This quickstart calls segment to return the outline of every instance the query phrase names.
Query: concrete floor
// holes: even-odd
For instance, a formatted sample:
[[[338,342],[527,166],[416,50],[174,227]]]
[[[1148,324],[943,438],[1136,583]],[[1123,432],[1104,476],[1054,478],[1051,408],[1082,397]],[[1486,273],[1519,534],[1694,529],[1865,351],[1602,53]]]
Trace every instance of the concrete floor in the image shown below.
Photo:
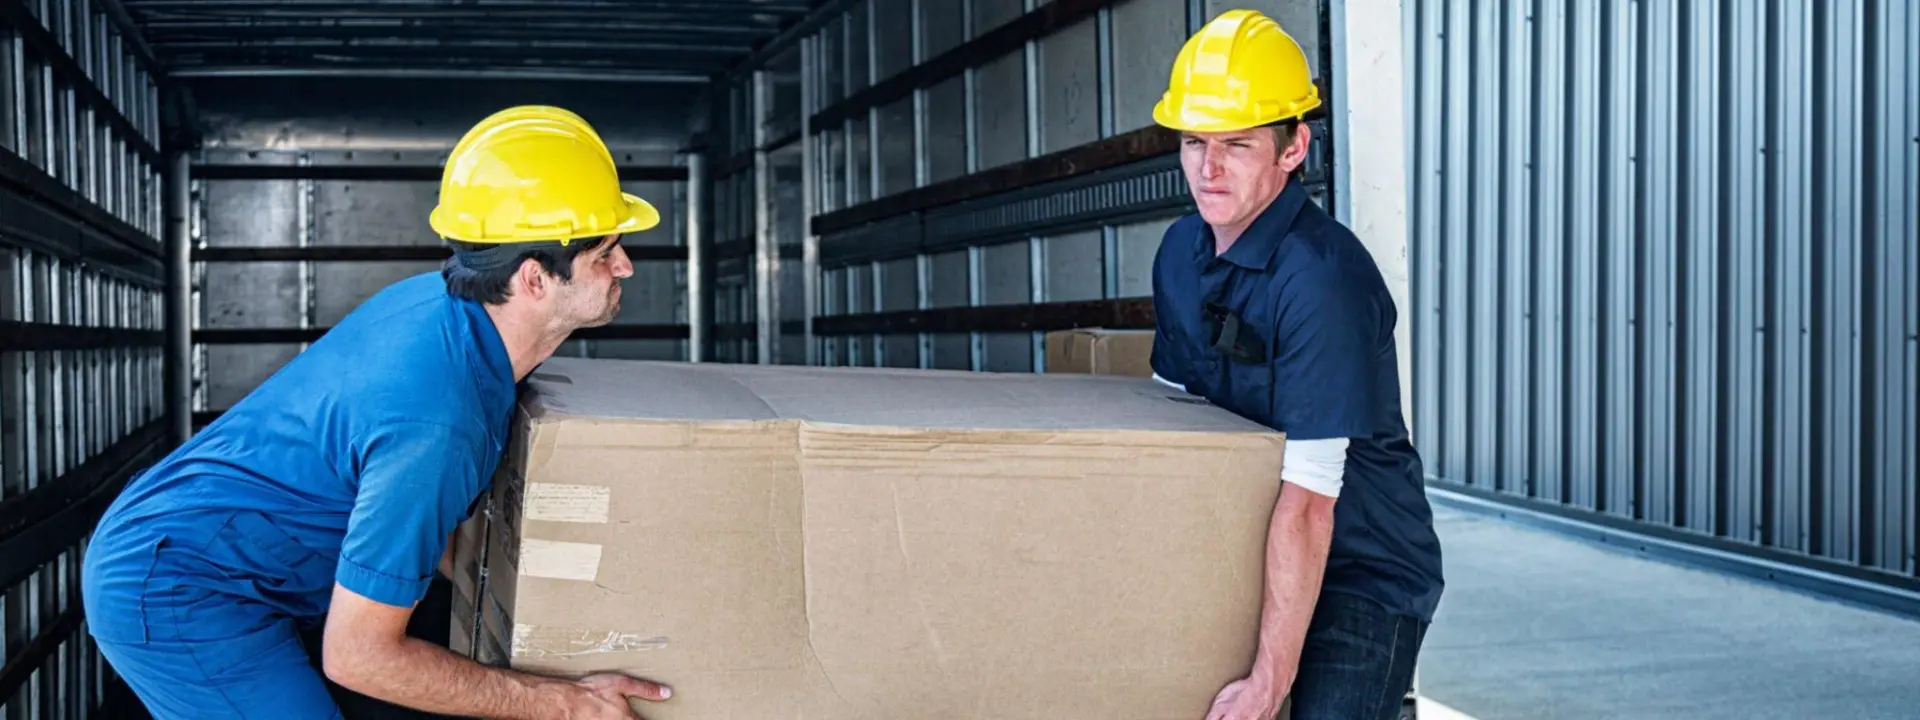
[[[1449,584],[1420,661],[1419,692],[1474,720],[1609,718],[1659,719],[1776,718],[1920,719],[1920,620],[1845,605],[1734,576],[1667,563],[1524,524],[1453,507],[1436,496],[1435,509]]]

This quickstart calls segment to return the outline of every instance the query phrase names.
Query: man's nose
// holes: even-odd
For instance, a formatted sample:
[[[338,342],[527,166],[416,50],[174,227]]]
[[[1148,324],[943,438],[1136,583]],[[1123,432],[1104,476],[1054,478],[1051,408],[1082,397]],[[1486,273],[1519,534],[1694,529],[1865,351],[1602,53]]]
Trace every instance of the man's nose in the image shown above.
[[[613,261],[613,271],[616,278],[620,279],[624,279],[634,274],[634,267],[623,247],[615,250]]]
[[[1223,171],[1223,166],[1221,154],[1224,152],[1219,145],[1209,143],[1203,154],[1202,174],[1207,177],[1216,177]]]

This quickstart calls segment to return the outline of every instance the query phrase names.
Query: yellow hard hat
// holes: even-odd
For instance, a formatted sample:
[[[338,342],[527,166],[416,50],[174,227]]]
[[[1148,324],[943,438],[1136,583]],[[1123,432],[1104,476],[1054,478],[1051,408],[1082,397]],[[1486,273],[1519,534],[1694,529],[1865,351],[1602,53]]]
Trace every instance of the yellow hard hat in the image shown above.
[[[1160,125],[1183,131],[1212,132],[1241,130],[1299,117],[1322,104],[1318,91],[1312,80],[1306,56],[1298,44],[1272,19],[1257,11],[1237,9],[1227,11],[1205,25],[1187,41],[1173,63],[1168,89],[1153,109],[1154,120]]]
[[[429,218],[432,229],[444,238],[472,243],[503,243],[570,240],[646,230],[658,224],[661,215],[650,203],[621,190],[614,160],[601,138],[583,118],[563,108],[532,105],[504,109],[480,121],[457,143],[443,170],[439,201]]]

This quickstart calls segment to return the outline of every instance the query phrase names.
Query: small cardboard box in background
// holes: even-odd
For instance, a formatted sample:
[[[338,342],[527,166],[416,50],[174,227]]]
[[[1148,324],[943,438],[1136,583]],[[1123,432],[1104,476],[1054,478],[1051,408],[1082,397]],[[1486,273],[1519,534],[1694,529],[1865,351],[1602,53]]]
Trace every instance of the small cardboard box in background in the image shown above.
[[[492,491],[456,543],[456,647],[482,661],[564,676],[618,670],[673,685],[673,700],[639,705],[648,718],[862,719],[937,718],[1194,720],[1204,716],[1217,690],[1247,672],[1257,638],[1267,525],[1279,488],[1282,436],[1197,399],[1133,378],[914,370],[706,364],[553,358],[532,376]]]
[[[1113,375],[1145,378],[1152,376],[1151,355],[1154,334],[1153,330],[1122,330],[1099,328],[1081,328],[1048,332],[1045,337],[1046,362],[1045,371],[1051,374],[1080,374]]]

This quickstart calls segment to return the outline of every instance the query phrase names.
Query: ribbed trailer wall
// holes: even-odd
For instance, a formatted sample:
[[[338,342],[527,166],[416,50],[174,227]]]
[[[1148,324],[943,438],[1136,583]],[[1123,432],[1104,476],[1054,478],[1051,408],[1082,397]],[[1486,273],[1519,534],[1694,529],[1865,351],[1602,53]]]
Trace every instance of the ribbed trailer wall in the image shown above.
[[[158,96],[151,58],[137,51],[126,28],[88,0],[0,3],[0,611],[5,633],[0,638],[0,718],[85,718],[98,713],[107,669],[85,633],[79,597],[79,561],[95,520],[129,476],[168,447],[163,396],[163,271]]]
[[[712,116],[720,120],[707,148],[713,162],[712,353],[714,360],[1027,372],[1044,370],[1044,332],[1079,326],[1151,327],[1151,263],[1167,225],[1192,207],[1179,167],[1175,135],[1152,125],[1151,112],[1183,41],[1204,22],[1233,7],[1255,7],[1278,19],[1300,43],[1324,86],[1332,52],[1326,0],[1251,0],[1239,3],[1173,0],[841,0],[811,17],[795,39],[765,48],[747,71],[732,77]],[[1328,122],[1319,121],[1304,173],[1315,201],[1330,204],[1333,139]]]
[[[579,330],[555,352],[563,356],[680,360],[687,358],[687,227],[684,216],[690,171],[676,150],[684,142],[687,110],[701,94],[695,84],[627,84],[597,86],[576,81],[516,82],[476,79],[232,77],[199,79],[194,90],[204,137],[185,165],[191,222],[188,242],[194,302],[191,406],[201,427],[238,402],[374,293],[405,277],[438,269],[449,252],[426,223],[438,195],[445,155],[471,125],[508,103],[548,102],[572,109],[594,122],[610,146],[624,189],[650,201],[662,215],[658,227],[622,238],[635,273],[625,284],[620,312],[609,325]],[[637,114],[625,94],[655,98],[667,111]]]
[[[1436,484],[1492,498],[1873,580],[1912,592],[1920,569],[1920,468],[1915,459],[1920,274],[1916,206],[1920,183],[1920,10],[1901,0],[1530,0],[1522,1],[1414,0],[1407,5],[1416,435]]]

